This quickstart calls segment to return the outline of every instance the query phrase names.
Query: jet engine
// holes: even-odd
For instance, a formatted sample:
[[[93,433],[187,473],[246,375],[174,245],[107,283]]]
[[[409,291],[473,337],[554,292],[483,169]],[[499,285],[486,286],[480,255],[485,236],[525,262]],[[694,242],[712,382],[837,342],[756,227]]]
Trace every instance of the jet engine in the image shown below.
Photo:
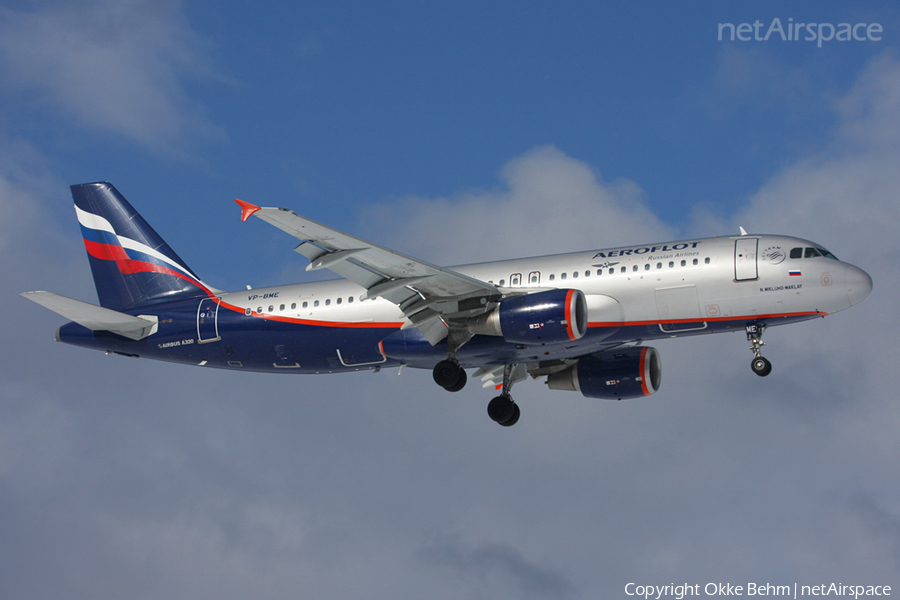
[[[469,320],[466,328],[473,334],[480,335],[501,336],[506,342],[529,345],[554,343],[578,340],[584,336],[587,330],[588,311],[584,293],[576,289],[557,289],[547,291],[508,297],[502,300],[496,308],[485,314]]]
[[[547,385],[552,389],[579,391],[586,397],[592,398],[620,400],[647,396],[657,391],[661,381],[661,360],[656,349],[649,347],[630,347],[626,348],[610,350],[580,358],[576,364],[563,371],[548,375]]]

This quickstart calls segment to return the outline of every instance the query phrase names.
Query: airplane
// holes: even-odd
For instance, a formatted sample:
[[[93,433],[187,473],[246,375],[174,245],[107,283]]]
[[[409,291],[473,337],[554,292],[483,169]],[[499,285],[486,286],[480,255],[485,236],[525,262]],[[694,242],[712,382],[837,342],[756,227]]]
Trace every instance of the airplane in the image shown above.
[[[549,389],[575,391],[589,398],[619,400],[651,395],[660,388],[662,372],[660,354],[644,341],[725,332],[744,332],[753,354],[751,369],[759,376],[769,375],[773,366],[761,353],[763,332],[769,327],[824,317],[859,303],[872,291],[873,281],[866,271],[841,261],[817,243],[784,235],[739,235],[647,244],[444,268],[416,259],[312,221],[284,208],[262,207],[238,199],[242,221],[255,216],[300,241],[294,250],[309,260],[308,271],[328,269],[343,279],[225,292],[203,282],[109,182],[97,182],[70,186],[99,300],[100,306],[44,291],[25,292],[21,295],[71,320],[56,331],[57,341],[129,357],[142,357],[210,368],[278,373],[331,373],[403,367],[431,369],[435,384],[453,393],[467,384],[466,369],[499,394],[488,402],[488,415],[506,428],[518,422],[521,412],[510,393],[513,385],[528,378],[545,378]]]

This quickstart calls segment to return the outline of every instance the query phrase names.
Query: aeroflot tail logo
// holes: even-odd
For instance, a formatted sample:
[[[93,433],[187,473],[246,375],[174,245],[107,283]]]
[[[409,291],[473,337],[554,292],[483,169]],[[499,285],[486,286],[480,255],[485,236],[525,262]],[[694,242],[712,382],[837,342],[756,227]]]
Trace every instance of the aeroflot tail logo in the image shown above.
[[[659,246],[633,248],[617,250],[606,252],[601,251],[594,255],[592,260],[600,257],[607,258],[621,257],[635,255],[641,255],[649,253],[658,253],[675,252],[687,249],[694,249],[703,242],[698,241],[696,242],[690,242],[671,244],[667,244]]]
[[[82,210],[76,205],[77,217],[82,229],[82,234],[87,252],[95,258],[115,261],[121,272],[128,274],[140,272],[155,272],[169,274],[187,281],[202,288],[202,284],[184,267],[155,249],[131,239],[117,234],[111,224],[105,218]]]

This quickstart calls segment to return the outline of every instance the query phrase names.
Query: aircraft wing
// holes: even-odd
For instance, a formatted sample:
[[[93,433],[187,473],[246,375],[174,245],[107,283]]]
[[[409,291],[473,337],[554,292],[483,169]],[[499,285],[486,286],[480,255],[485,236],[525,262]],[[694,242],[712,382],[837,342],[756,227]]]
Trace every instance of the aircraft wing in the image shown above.
[[[156,332],[158,327],[157,316],[134,316],[98,306],[45,291],[22,292],[22,296],[39,304],[93,331],[108,331],[135,340],[140,340]]]
[[[326,268],[367,289],[367,298],[382,297],[398,305],[412,326],[416,327],[433,345],[445,338],[449,331],[448,320],[463,319],[484,313],[500,299],[501,293],[494,285],[402,254],[360,239],[301,216],[288,209],[256,206],[240,200],[235,200],[242,207],[242,221],[253,215],[302,241],[294,250],[311,260],[307,271]]]

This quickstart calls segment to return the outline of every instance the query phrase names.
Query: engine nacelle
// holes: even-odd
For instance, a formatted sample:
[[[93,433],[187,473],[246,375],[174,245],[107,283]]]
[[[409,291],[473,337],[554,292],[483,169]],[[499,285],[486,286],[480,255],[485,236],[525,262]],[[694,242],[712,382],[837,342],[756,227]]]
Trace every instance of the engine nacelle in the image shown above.
[[[579,391],[586,397],[592,398],[620,400],[647,396],[658,391],[661,380],[661,360],[656,349],[649,347],[631,347],[621,349],[609,350],[596,355],[584,356],[572,367],[561,372],[548,375],[547,385],[552,389]]]
[[[587,330],[588,312],[584,293],[576,289],[557,289],[547,291],[509,297],[502,300],[498,306],[490,312],[470,320],[467,324],[468,330],[473,334],[501,336],[506,342],[529,345],[564,342],[577,340],[583,337]]]

